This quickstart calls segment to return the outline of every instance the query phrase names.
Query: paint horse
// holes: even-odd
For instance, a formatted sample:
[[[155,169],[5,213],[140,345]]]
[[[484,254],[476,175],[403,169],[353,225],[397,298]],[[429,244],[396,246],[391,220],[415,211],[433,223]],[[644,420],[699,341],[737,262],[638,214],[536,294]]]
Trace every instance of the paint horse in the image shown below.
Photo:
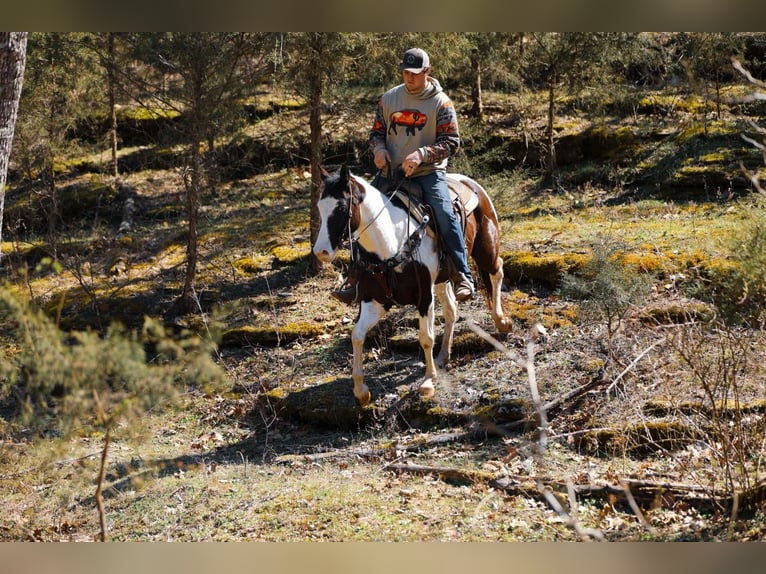
[[[318,206],[321,225],[312,251],[323,262],[333,261],[342,242],[348,238],[360,269],[358,286],[361,299],[360,313],[352,333],[354,394],[362,407],[370,402],[370,391],[364,382],[363,365],[363,346],[368,332],[393,305],[414,305],[419,315],[419,341],[425,355],[425,377],[418,390],[423,397],[433,397],[437,368],[442,368],[449,362],[457,314],[457,303],[436,235],[427,225],[428,218],[420,218],[408,208],[408,196],[393,193],[388,196],[344,167],[332,175],[324,171]],[[464,207],[466,248],[477,267],[490,312],[498,332],[510,331],[511,323],[504,317],[501,302],[503,262],[499,254],[499,225],[496,211],[485,189],[469,177],[448,173],[449,185]],[[435,310],[435,294],[438,298],[445,318],[440,351],[435,362],[433,357]]]

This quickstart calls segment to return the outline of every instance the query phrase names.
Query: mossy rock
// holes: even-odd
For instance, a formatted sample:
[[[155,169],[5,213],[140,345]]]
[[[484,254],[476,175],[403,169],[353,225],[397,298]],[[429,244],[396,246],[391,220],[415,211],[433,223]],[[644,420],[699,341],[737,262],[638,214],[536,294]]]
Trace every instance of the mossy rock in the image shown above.
[[[249,345],[257,345],[271,347],[288,344],[301,339],[314,339],[324,332],[324,328],[319,324],[307,322],[301,322],[278,326],[271,325],[263,326],[249,326],[233,328],[223,333],[221,343],[221,347],[237,347]]]
[[[583,267],[590,259],[590,255],[572,253],[566,254],[539,254],[529,251],[506,251],[501,254],[504,264],[504,271],[505,279],[513,284],[517,284],[527,280],[537,281],[554,288],[559,287],[563,274],[572,273]]]
[[[472,416],[483,422],[490,422],[496,424],[502,424],[514,422],[522,420],[532,411],[532,407],[527,400],[520,398],[515,398],[511,399],[506,399],[491,403],[477,406],[472,411]]]
[[[746,401],[735,404],[731,401],[718,401],[714,409],[708,404],[697,401],[689,401],[675,402],[659,399],[646,402],[643,407],[643,412],[648,416],[678,416],[679,414],[688,416],[701,415],[707,418],[718,416],[731,418],[737,415],[744,415],[756,413],[761,414],[766,412],[766,399],[758,399]]]
[[[364,427],[371,423],[374,418],[376,408],[374,404],[362,409],[353,394],[353,384],[350,377],[340,377],[294,392],[288,393],[276,402],[280,416],[303,423],[323,428],[329,428],[343,430],[353,430]]]
[[[615,428],[596,430],[585,433],[578,438],[578,445],[587,451],[608,456],[626,455],[640,458],[659,451],[673,451],[683,448],[691,442],[700,438],[702,434],[701,430],[674,420],[649,420],[636,423],[631,423],[619,428]]]
[[[691,322],[708,322],[714,319],[716,315],[715,309],[711,306],[701,302],[693,301],[673,303],[652,306],[643,310],[641,314],[641,320],[645,323],[651,324],[672,325],[676,325]]]
[[[256,254],[254,255],[240,258],[234,261],[232,265],[238,271],[244,274],[253,274],[270,270],[272,266],[272,258],[265,255]]]

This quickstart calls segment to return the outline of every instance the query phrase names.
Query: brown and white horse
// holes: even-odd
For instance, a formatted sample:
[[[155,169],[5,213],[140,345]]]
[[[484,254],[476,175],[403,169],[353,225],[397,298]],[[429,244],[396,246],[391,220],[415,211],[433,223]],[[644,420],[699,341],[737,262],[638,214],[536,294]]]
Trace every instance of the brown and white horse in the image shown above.
[[[354,394],[363,407],[370,401],[370,391],[364,382],[363,365],[363,346],[368,332],[393,305],[415,305],[419,314],[419,341],[425,355],[425,376],[419,390],[423,397],[434,395],[434,379],[449,360],[457,315],[457,303],[447,271],[440,263],[441,257],[437,240],[397,197],[389,197],[361,178],[350,173],[344,166],[334,174],[324,173],[318,208],[322,224],[312,250],[321,261],[330,262],[334,260],[341,242],[350,237],[353,255],[358,253],[360,312],[352,333]],[[511,323],[504,317],[501,302],[503,263],[499,255],[499,227],[497,213],[485,189],[472,179],[462,175],[448,174],[451,189],[463,188],[459,196],[471,198],[474,206],[466,218],[465,235],[467,250],[477,266],[489,309],[498,332],[510,331]],[[438,297],[445,320],[440,352],[435,362],[433,357],[435,308],[434,294]],[[359,250],[354,249],[353,242],[358,242]]]

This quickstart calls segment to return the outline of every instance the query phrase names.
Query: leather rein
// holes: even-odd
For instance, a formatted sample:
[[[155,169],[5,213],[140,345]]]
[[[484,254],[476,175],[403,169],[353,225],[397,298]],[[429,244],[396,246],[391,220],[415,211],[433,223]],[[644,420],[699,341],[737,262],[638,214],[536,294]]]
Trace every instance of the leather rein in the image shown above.
[[[412,260],[415,252],[419,247],[427,228],[430,218],[426,214],[416,229],[410,233],[397,252],[391,257],[382,261],[377,257],[373,259],[371,254],[358,245],[358,238],[373,224],[386,208],[385,204],[377,215],[360,231],[355,232],[352,228],[354,216],[353,208],[359,209],[359,203],[352,187],[348,200],[348,209],[347,232],[350,245],[351,261],[361,270],[370,273],[377,282],[381,285],[388,300],[393,299],[393,292],[396,268]],[[388,197],[390,203],[398,190],[398,185]],[[408,217],[408,229],[412,218]],[[360,219],[357,212],[356,219]],[[354,181],[352,185],[358,185]]]

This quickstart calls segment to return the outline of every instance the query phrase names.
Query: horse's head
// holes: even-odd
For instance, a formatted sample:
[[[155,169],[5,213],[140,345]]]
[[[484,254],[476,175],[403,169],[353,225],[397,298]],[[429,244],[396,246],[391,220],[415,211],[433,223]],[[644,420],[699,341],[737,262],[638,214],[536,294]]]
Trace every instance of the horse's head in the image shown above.
[[[344,165],[338,172],[331,174],[322,169],[322,181],[318,203],[318,209],[320,220],[320,229],[313,248],[314,254],[321,260],[327,262],[334,260],[339,244],[359,227],[359,211],[358,206],[364,196],[364,188],[350,173],[348,167]]]

